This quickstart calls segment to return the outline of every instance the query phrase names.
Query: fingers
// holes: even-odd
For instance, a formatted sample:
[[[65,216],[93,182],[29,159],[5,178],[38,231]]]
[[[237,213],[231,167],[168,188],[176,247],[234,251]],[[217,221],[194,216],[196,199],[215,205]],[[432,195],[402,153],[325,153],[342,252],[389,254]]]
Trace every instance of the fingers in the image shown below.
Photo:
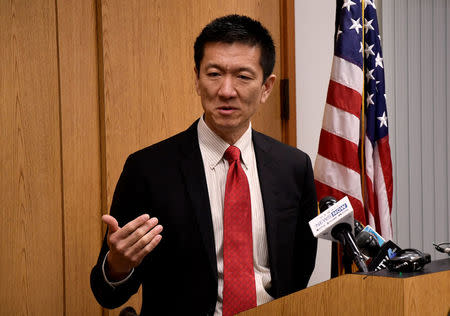
[[[157,225],[141,238],[132,246],[128,248],[126,254],[130,259],[133,265],[136,266],[140,264],[144,257],[152,251],[158,245],[162,238],[160,234],[164,228],[160,225]]]
[[[150,219],[150,216],[148,214],[144,214],[127,223],[122,229],[123,234],[128,235],[132,234],[137,229],[144,224]]]
[[[113,234],[109,236],[109,240],[115,247],[123,249],[123,253],[127,249],[131,247],[139,240],[145,235],[153,228],[157,225],[158,221],[156,218],[150,218],[148,214],[144,214],[131,221],[124,226]]]
[[[134,245],[139,241],[140,248],[142,248],[146,245],[142,245],[143,241],[142,238],[147,235],[149,231],[153,231],[155,227],[158,223],[158,218],[150,218],[139,226],[137,228],[134,222],[130,222],[121,229],[124,231],[124,234],[129,234],[126,238],[126,242],[125,246],[130,247]],[[127,226],[130,225],[131,227]]]
[[[160,233],[162,232],[163,228],[161,225],[158,225],[148,231],[134,243],[130,249],[132,251],[136,253],[140,252],[146,248],[152,250],[153,250],[156,245],[160,241],[161,237]],[[157,223],[157,219],[155,218],[154,217],[155,223]],[[146,247],[150,244],[152,244],[148,247]]]
[[[119,226],[117,220],[113,217],[109,215],[103,215],[102,218],[102,220],[108,227],[109,234],[116,232],[119,228]]]
[[[116,219],[109,215],[104,215],[101,220],[108,225],[109,230],[107,239],[110,250],[108,257],[108,262],[113,271],[120,272],[128,271],[132,268],[140,264],[144,257],[158,245],[162,238],[160,234],[164,228],[158,224],[158,218],[152,218],[147,214],[143,214],[120,228]]]
[[[162,238],[162,237],[160,234],[162,230],[162,226],[160,225],[159,225],[156,227],[151,232],[155,231],[155,233],[158,233],[153,237],[151,238],[150,242],[145,245],[145,247],[139,252],[144,256],[152,251],[160,242]],[[160,227],[159,231],[158,228],[158,227]]]
[[[131,234],[139,227],[149,220],[150,216],[147,214],[143,214],[132,221],[128,223],[121,229],[120,228],[117,221],[113,216],[109,215],[102,215],[102,221],[108,225],[109,231],[108,235],[110,235],[117,232],[116,238],[121,239],[127,238]]]

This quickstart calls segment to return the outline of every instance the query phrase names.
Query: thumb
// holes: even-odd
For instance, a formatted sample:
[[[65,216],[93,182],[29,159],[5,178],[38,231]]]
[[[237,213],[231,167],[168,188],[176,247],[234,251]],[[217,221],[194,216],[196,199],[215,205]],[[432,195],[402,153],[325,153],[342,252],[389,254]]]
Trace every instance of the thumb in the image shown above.
[[[102,218],[102,220],[108,227],[109,234],[116,232],[118,229],[119,231],[119,226],[117,221],[113,216],[109,215],[103,215]]]

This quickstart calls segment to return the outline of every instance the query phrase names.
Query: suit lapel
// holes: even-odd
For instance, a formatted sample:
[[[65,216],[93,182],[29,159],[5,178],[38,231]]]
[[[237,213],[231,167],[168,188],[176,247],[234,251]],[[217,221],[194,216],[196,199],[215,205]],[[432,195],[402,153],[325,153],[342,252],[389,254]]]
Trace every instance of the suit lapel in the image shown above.
[[[276,159],[272,158],[271,146],[261,134],[253,130],[252,135],[260,185],[263,202],[265,218],[269,260],[272,282],[273,286],[276,288],[278,276],[277,269],[278,265],[276,251],[278,247],[276,236],[277,236],[278,218],[276,215],[277,198],[280,192],[280,188],[277,181],[277,168]]]
[[[184,158],[181,164],[181,168],[189,197],[190,197],[199,228],[208,257],[213,274],[217,281],[217,266],[213,227],[211,213],[209,198],[201,153],[198,142],[197,125],[198,119],[186,132],[186,140],[182,145],[182,154]]]

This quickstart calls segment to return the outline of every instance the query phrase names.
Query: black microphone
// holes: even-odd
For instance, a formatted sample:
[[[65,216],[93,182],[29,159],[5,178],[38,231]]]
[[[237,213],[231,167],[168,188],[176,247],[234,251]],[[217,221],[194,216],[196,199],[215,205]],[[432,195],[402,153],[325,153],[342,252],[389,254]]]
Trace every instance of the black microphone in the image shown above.
[[[385,240],[380,236],[369,226],[365,227],[362,223],[355,219],[354,220],[354,229],[355,241],[357,246],[363,254],[367,257],[366,259],[372,258],[377,255],[379,251],[381,246],[380,242]],[[376,233],[378,236],[377,238]]]
[[[354,235],[357,237],[361,232],[362,230],[363,232],[364,226],[361,222],[357,221],[359,220],[354,219]]]
[[[351,226],[345,223],[343,224],[339,224],[334,227],[331,233],[333,237],[339,240],[343,245],[346,252],[349,257],[353,259],[354,262],[358,268],[362,272],[367,272],[369,271],[365,262],[364,258],[361,253],[357,246],[353,236]]]
[[[325,196],[327,197],[322,198],[319,203],[319,209],[322,214],[325,211],[337,202],[337,201],[334,197],[330,196]]]
[[[360,233],[356,235],[356,244],[363,254],[371,258],[368,264],[369,271],[376,271],[381,270],[386,268],[390,259],[394,258],[398,252],[403,250],[391,240],[385,241],[382,236],[377,233],[370,225],[364,226],[360,223],[363,229]]]
[[[346,253],[354,262],[358,268],[362,272],[369,272],[363,256],[357,246],[352,232],[352,226],[346,222],[341,222],[334,226],[331,230],[331,236],[343,244]],[[329,196],[322,198],[319,204],[319,208],[322,213],[332,206],[336,203],[336,198]]]
[[[362,230],[359,234],[356,234],[356,229],[355,231],[356,238],[355,240],[356,244],[362,253],[368,257],[372,258],[376,256],[379,252],[381,247],[380,246],[376,237],[371,233],[367,231]]]
[[[445,253],[449,255],[450,257],[450,243],[448,242],[443,242],[438,244],[434,243],[433,244],[436,250],[442,253]]]

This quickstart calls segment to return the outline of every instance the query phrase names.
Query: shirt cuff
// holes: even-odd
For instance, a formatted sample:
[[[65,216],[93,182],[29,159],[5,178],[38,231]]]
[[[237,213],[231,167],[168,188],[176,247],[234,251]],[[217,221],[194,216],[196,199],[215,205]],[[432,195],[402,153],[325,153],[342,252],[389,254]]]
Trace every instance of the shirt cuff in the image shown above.
[[[109,253],[109,251],[108,251],[104,258],[102,265],[102,269],[104,280],[113,288],[114,288],[124,283],[130,278],[134,271],[134,269],[133,267],[130,273],[129,273],[127,277],[119,281],[114,282],[109,280],[108,279],[106,275],[105,268],[106,260]]]

